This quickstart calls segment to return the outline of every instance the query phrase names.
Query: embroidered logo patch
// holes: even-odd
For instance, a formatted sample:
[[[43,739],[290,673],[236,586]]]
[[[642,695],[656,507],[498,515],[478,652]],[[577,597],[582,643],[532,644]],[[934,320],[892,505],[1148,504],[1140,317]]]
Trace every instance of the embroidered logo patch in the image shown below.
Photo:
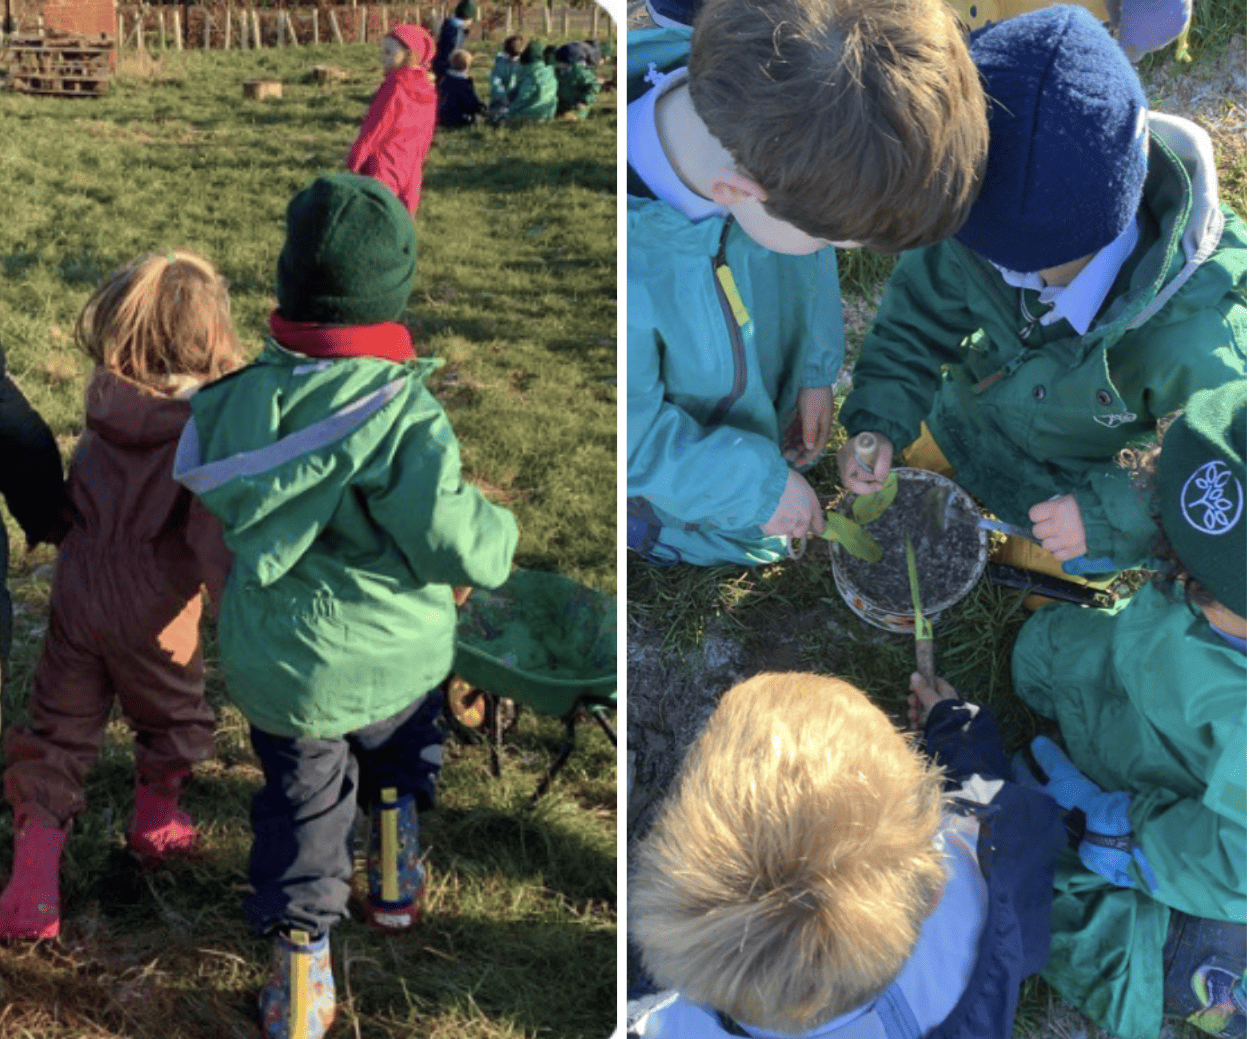
[[[1245,502],[1243,487],[1225,462],[1215,460],[1201,466],[1193,472],[1184,485],[1180,494],[1182,513],[1189,525],[1201,533],[1220,536],[1232,529],[1241,518]]]
[[[1121,425],[1131,422],[1137,421],[1138,417],[1135,413],[1114,413],[1116,414],[1098,415],[1092,416],[1096,422],[1109,428],[1116,428]]]

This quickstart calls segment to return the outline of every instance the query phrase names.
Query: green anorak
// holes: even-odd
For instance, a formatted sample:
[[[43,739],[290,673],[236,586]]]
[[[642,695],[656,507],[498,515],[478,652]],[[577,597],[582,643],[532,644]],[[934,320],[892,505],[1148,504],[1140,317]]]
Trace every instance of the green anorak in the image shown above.
[[[520,63],[517,67],[516,79],[509,97],[508,114],[510,120],[544,121],[552,119],[556,113],[558,101],[558,86],[554,69],[541,61],[529,63]]]
[[[1034,709],[1058,722],[1069,759],[1106,792],[1129,791],[1132,832],[1154,870],[1159,887],[1151,893],[1135,866],[1136,887],[1120,888],[1082,866],[1074,852],[1065,851],[1056,869],[1052,924],[1052,956],[1043,976],[1087,1016],[1123,1039],[1158,1039],[1163,1005],[1163,951],[1171,907],[1199,917],[1242,923],[1246,921],[1246,776],[1247,675],[1245,655],[1220,639],[1202,616],[1149,584],[1117,608],[1100,610],[1062,605],[1043,608],[1024,625],[1013,651],[1013,677],[1016,694]]]
[[[598,97],[600,90],[599,79],[593,69],[579,62],[557,70],[558,90],[558,111],[563,112],[574,112],[580,118],[585,118]]]
[[[782,497],[790,468],[780,446],[793,419],[800,389],[831,385],[837,378],[844,354],[836,255],[831,247],[806,256],[782,255],[759,246],[734,222],[714,217],[695,223],[664,202],[628,198],[628,384],[627,391],[628,509],[654,530],[656,557],[701,564],[770,562],[786,556],[785,540],[760,534]],[[738,299],[732,300],[714,270],[724,237],[724,255]]]
[[[439,361],[421,360],[399,363],[369,357],[318,361],[270,342],[252,365],[202,389],[191,398],[192,416],[181,441],[174,472],[222,522],[235,562],[220,609],[221,658],[228,690],[252,724],[273,736],[324,738],[339,736],[392,716],[444,680],[452,665],[456,619],[453,585],[496,587],[507,579],[517,538],[515,519],[462,480],[459,450],[450,422],[423,382]]]
[[[1011,287],[993,266],[954,239],[902,255],[856,364],[853,387],[839,416],[850,436],[868,430],[883,433],[900,449],[916,439],[923,418],[954,469],[958,481],[1000,517],[1027,526],[1029,507],[1057,495],[1075,494],[1085,526],[1088,560],[1111,561],[1104,569],[1119,569],[1145,561],[1154,531],[1148,504],[1113,460],[1120,448],[1154,437],[1157,419],[1182,406],[1195,391],[1246,378],[1246,226],[1232,211],[1216,202],[1216,180],[1210,140],[1205,132],[1182,118],[1152,114],[1148,173],[1138,217],[1139,240],[1090,330],[1079,337],[1064,319],[1044,327],[1037,293]]]

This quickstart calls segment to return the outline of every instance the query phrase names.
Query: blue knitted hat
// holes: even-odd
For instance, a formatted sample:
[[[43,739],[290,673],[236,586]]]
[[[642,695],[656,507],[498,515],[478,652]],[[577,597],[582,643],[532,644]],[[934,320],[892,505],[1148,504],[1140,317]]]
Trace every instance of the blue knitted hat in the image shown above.
[[[990,146],[985,178],[966,224],[955,236],[966,246],[1001,267],[1020,272],[1035,272],[1092,254],[1115,239],[1136,216],[1146,175],[1147,99],[1134,68],[1098,20],[1085,9],[1072,6],[1051,6],[989,25],[972,36],[969,49],[982,77],[989,105]]]

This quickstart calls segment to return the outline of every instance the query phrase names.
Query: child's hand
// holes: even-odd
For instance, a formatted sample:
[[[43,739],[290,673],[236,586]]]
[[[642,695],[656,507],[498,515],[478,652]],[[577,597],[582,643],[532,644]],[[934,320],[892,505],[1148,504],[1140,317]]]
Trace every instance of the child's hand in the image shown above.
[[[937,690],[929,686],[919,672],[914,672],[910,679],[910,694],[908,700],[909,722],[913,730],[920,731],[925,724],[931,709],[940,701],[950,699],[960,699],[959,693],[942,677],[936,677]]]
[[[803,540],[810,532],[820,534],[825,528],[824,513],[815,493],[802,475],[792,469],[788,471],[787,483],[781,499],[769,521],[760,528],[766,536],[782,535]]]
[[[882,489],[891,469],[894,451],[894,447],[890,439],[879,433],[873,433],[878,442],[878,457],[872,474],[866,472],[857,460],[854,453],[854,438],[850,438],[840,449],[837,455],[837,462],[841,480],[846,488],[856,494],[868,494]]]
[[[1079,506],[1073,494],[1035,504],[1029,511],[1033,534],[1040,542],[1043,548],[1052,553],[1058,561],[1064,562],[1086,554],[1085,530]]]
[[[801,389],[798,396],[796,417],[787,432],[783,447],[783,456],[797,468],[805,466],[816,459],[827,443],[832,422],[834,398],[832,386],[820,386]]]
[[[473,586],[453,586],[453,596],[456,607],[463,607],[470,597],[473,590]]]

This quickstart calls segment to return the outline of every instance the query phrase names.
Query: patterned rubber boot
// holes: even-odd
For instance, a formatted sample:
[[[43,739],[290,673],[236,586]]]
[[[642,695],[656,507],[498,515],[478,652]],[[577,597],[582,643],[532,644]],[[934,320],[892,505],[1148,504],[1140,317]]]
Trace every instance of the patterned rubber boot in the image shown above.
[[[134,809],[127,833],[127,847],[138,856],[144,867],[154,866],[170,855],[190,853],[197,844],[199,836],[192,818],[178,806],[179,795],[157,792],[136,779]],[[191,771],[185,770],[173,778],[179,790]]]
[[[415,925],[420,916],[420,900],[424,889],[425,873],[420,850],[418,814],[413,795],[397,796],[396,788],[383,788],[370,816],[370,838],[367,866],[369,890],[368,920],[375,926],[389,932],[405,931]]]
[[[1166,1017],[1183,1018],[1198,1029],[1223,1039],[1245,1039],[1247,1031],[1246,964],[1246,925],[1198,918],[1173,910],[1164,948],[1164,1012]]]
[[[15,808],[13,869],[9,884],[0,896],[0,939],[50,939],[58,936],[60,929],[59,896],[59,868],[61,856],[69,829],[50,827],[42,821],[31,806],[22,803]]]
[[[260,1020],[265,1039],[322,1039],[333,1021],[335,1012],[335,989],[330,960],[328,933],[312,940],[307,932],[293,929],[287,934],[278,933],[274,937],[272,972],[259,997]]]

